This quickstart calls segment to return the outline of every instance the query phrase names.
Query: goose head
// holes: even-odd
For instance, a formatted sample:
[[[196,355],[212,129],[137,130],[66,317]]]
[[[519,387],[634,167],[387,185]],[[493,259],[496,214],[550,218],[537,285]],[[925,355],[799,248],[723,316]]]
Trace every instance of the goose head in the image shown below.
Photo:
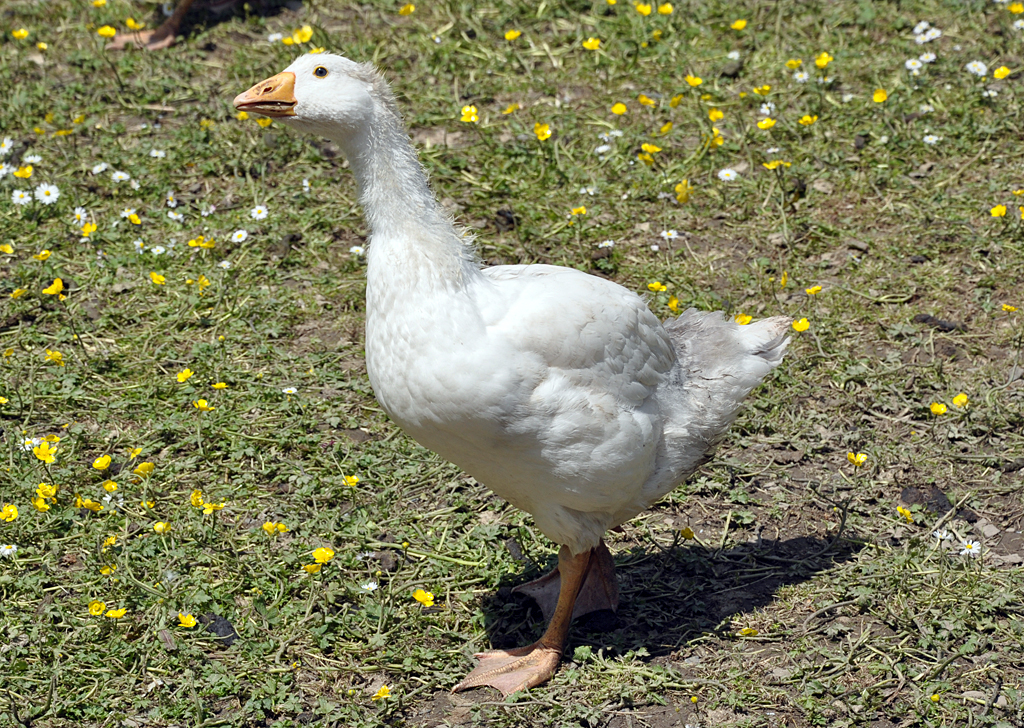
[[[235,98],[233,103],[236,109],[269,117],[301,131],[327,137],[343,143],[366,132],[374,116],[374,87],[378,76],[371,68],[334,54],[318,53],[299,57],[287,69],[255,85]]]

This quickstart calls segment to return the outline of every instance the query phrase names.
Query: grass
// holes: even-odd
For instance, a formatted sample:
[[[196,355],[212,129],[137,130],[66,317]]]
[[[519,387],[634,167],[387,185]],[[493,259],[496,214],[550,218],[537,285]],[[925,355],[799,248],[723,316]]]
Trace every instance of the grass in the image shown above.
[[[0,135],[13,141],[3,161],[20,169],[36,154],[31,178],[0,178],[0,349],[1,503],[18,507],[0,522],[0,542],[18,550],[0,561],[0,724],[28,726],[399,726],[1009,726],[1023,724],[1022,353],[1024,258],[1021,82],[1024,42],[1014,5],[978,2],[675,4],[674,13],[641,15],[629,2],[425,3],[403,17],[397,3],[310,2],[298,9],[250,4],[221,18],[193,10],[185,41],[162,53],[104,52],[97,26],[160,18],[138,4],[12,1],[3,10]],[[610,538],[624,598],[620,614],[574,625],[564,665],[550,684],[504,701],[486,690],[449,695],[477,649],[526,643],[541,632],[539,613],[508,590],[554,563],[555,550],[523,515],[400,433],[376,405],[363,368],[362,333],[364,228],[352,179],[333,145],[233,116],[232,96],[285,67],[300,49],[265,39],[310,25],[313,45],[379,64],[393,83],[440,198],[477,236],[486,263],[546,262],[580,267],[646,293],[662,318],[676,305],[809,319],[782,368],[760,389],[710,465]],[[56,184],[57,202],[14,205],[13,191]],[[23,443],[58,436],[49,465]],[[944,34],[918,46],[911,31],[924,18]],[[938,56],[913,77],[903,62],[929,50]],[[316,574],[303,570],[323,546],[335,554]],[[775,103],[775,127],[758,129],[763,101]],[[960,556],[963,539],[980,541],[981,558]],[[54,496],[34,507],[38,484],[57,485]],[[811,79],[800,85],[785,62],[794,57]],[[975,59],[989,67],[983,80],[964,70]],[[464,105],[477,106],[478,123],[460,122]],[[433,592],[433,607],[412,599],[416,588]],[[824,50],[835,58],[822,73],[813,62]],[[66,299],[43,292],[59,276]],[[693,187],[688,201],[676,201],[682,179]],[[549,124],[553,136],[540,142],[534,124]]]

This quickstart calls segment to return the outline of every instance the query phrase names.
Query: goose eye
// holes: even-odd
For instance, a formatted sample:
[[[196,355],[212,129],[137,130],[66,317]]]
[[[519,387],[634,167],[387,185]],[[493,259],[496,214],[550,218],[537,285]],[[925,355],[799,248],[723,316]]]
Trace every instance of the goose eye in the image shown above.
[[[328,70],[322,66],[317,66],[314,71],[314,75],[319,78],[325,78],[328,74]]]

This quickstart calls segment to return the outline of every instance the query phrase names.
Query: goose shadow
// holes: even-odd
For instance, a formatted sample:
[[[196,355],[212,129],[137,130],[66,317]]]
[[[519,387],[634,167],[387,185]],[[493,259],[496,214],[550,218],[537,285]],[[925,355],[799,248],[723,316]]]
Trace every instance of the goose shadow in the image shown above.
[[[728,626],[728,619],[742,617],[768,605],[782,586],[801,583],[851,558],[863,547],[849,541],[802,536],[784,540],[767,540],[742,544],[720,551],[690,542],[667,549],[638,547],[613,553],[620,591],[619,612],[603,611],[585,615],[573,622],[565,654],[571,656],[575,648],[584,644],[603,649],[608,657],[644,648],[651,658],[668,655],[691,640],[707,633],[732,634],[738,628]],[[534,579],[557,565],[554,557],[540,569],[533,567],[501,584],[481,605],[491,646],[499,650],[528,644],[538,637],[545,625],[541,611],[529,597],[511,592],[515,585]]]

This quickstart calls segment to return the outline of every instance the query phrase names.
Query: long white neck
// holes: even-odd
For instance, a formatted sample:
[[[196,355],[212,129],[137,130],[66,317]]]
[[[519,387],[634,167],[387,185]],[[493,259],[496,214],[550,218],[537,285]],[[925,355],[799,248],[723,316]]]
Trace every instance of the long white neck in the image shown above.
[[[435,198],[391,95],[381,81],[378,88],[383,93],[374,95],[373,121],[361,132],[334,139],[344,151],[359,185],[361,202],[371,232],[368,275],[372,286],[375,278],[403,275],[409,285],[419,282],[459,289],[468,279],[480,273],[472,251]]]

